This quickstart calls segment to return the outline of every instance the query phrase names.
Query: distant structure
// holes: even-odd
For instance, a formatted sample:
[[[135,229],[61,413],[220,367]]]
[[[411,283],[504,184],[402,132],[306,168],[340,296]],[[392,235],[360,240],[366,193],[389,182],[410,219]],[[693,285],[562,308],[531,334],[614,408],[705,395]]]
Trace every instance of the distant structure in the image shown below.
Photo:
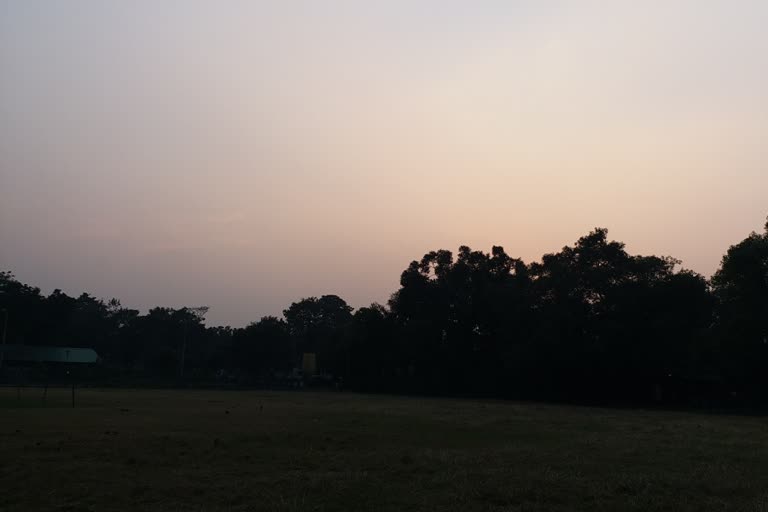
[[[75,408],[75,374],[77,368],[82,368],[89,364],[98,363],[99,357],[95,350],[88,348],[60,347],[56,346],[36,346],[12,344],[0,346],[0,360],[19,370],[24,368],[43,367],[45,383],[43,395],[43,400],[47,398],[48,386],[48,369],[56,367],[62,367],[66,368],[66,374],[71,381],[71,399],[72,407]],[[17,395],[20,400],[21,394],[22,380],[19,379]],[[4,379],[5,373],[0,373],[0,379]]]
[[[98,360],[98,354],[92,348],[81,348],[50,346],[42,346],[20,345],[11,344],[2,346],[0,350],[4,362],[13,363],[50,363],[79,364],[96,363]]]
[[[316,375],[317,371],[316,362],[316,353],[304,353],[302,360],[302,370],[305,377],[306,378]]]

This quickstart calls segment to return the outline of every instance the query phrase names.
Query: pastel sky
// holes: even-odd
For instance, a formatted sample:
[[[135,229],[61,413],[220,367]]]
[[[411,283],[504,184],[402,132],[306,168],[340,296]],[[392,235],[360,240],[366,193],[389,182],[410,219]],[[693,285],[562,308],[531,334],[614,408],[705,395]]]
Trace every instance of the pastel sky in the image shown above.
[[[356,307],[388,299],[408,262],[435,248],[455,249],[462,244],[488,251],[494,243],[529,262],[569,244],[596,226],[604,226],[632,252],[675,256],[688,268],[710,276],[728,246],[763,226],[768,209],[768,7],[765,0],[516,0],[340,0],[208,1],[0,0],[0,267],[43,289],[118,298],[131,307],[210,305],[208,323],[241,326],[266,314],[277,314],[300,297],[336,293]]]

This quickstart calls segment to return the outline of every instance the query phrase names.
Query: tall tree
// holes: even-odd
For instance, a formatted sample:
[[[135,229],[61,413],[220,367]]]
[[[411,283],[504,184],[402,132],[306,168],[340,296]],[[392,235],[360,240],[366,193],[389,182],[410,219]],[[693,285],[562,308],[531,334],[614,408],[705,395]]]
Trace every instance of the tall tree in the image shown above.
[[[7,321],[6,341],[10,344],[17,343],[42,344],[43,336],[41,325],[43,315],[44,297],[40,294],[40,289],[19,282],[11,272],[0,271],[0,310],[5,310],[0,319],[4,323],[0,326],[1,330]]]
[[[236,363],[239,368],[249,373],[251,377],[264,377],[273,372],[285,372],[291,369],[295,363],[295,352],[287,325],[285,321],[272,316],[266,316],[242,329],[238,330],[234,335],[234,349],[237,356]]]
[[[768,396],[768,377],[765,370],[768,359],[768,222],[765,231],[759,234],[754,232],[738,244],[731,246],[723,258],[719,269],[713,277],[712,282],[718,301],[718,328],[727,364],[727,371],[733,380],[741,380],[743,385],[759,388],[760,392]]]
[[[352,319],[352,308],[342,299],[335,295],[325,295],[319,298],[313,297],[306,298],[294,303],[283,312],[290,333],[296,344],[298,355],[308,352],[317,354],[318,369],[325,372],[329,372],[339,375],[347,372],[348,362],[348,349],[346,345],[345,332]]]

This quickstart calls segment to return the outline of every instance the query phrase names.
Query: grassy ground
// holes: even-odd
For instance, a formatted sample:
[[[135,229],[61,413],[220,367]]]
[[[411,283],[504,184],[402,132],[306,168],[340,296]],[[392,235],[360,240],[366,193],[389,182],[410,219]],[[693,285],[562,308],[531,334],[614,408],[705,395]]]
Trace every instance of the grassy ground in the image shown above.
[[[25,389],[19,402],[15,389],[0,389],[0,510],[111,511],[382,510],[393,511],[426,510],[487,511],[542,510],[768,510],[768,427],[766,419],[666,412],[614,410],[483,401],[402,398],[335,393],[79,390],[77,409],[69,408],[69,390],[51,390],[46,405],[40,401],[41,390]]]

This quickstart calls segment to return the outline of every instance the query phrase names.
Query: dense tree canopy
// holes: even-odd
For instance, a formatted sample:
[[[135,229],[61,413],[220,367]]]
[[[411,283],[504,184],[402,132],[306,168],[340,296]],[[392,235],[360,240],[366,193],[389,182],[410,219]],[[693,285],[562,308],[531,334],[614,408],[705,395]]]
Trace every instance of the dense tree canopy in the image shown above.
[[[319,371],[360,390],[583,400],[672,400],[717,399],[732,391],[756,399],[768,399],[768,378],[763,370],[768,363],[768,224],[764,233],[751,235],[729,249],[711,282],[691,271],[678,269],[680,262],[670,257],[630,255],[621,242],[610,240],[606,229],[597,229],[555,253],[543,255],[541,261],[528,264],[495,246],[489,254],[462,246],[457,251],[435,250],[410,263],[401,275],[400,286],[386,306],[377,304],[355,310],[336,294],[305,298],[290,305],[281,318],[266,317],[243,328],[205,327],[202,317],[189,309],[153,308],[145,314],[124,307],[115,299],[106,301],[84,294],[72,298],[57,289],[45,297],[39,289],[18,282],[10,272],[0,272],[0,308],[8,312],[7,343],[88,346],[99,351],[101,377],[127,383],[140,379],[197,381],[254,384],[276,383],[300,365],[303,353],[316,353]]]
[[[718,302],[717,310],[719,335],[724,345],[723,352],[727,362],[727,373],[731,379],[740,381],[756,393],[768,396],[768,375],[765,370],[768,362],[768,224],[767,222],[763,234],[752,233],[745,240],[731,247],[723,258],[720,269],[713,277],[712,283]]]

